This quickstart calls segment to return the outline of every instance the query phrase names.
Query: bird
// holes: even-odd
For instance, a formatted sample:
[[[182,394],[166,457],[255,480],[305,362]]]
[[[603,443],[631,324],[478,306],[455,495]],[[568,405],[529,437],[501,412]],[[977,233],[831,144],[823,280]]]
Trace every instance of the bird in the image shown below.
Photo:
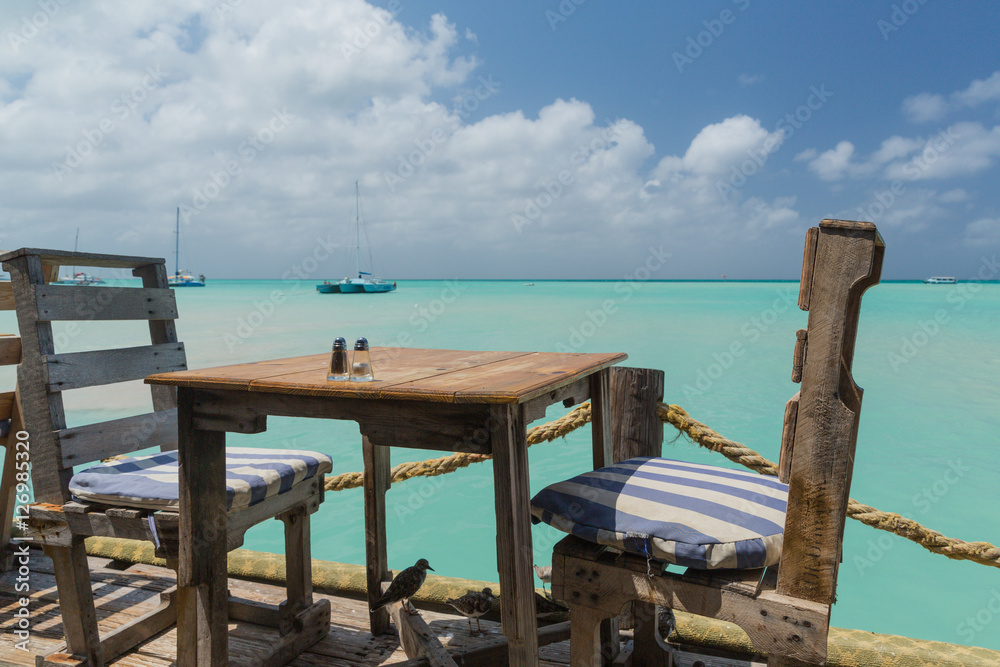
[[[414,565],[403,570],[394,578],[385,592],[370,610],[372,613],[390,603],[403,601],[403,609],[410,615],[418,614],[409,602],[410,598],[417,592],[424,582],[427,570],[435,571],[429,565],[428,560],[421,558]]]
[[[479,617],[488,612],[492,607],[494,599],[491,589],[487,587],[480,592],[470,591],[458,598],[445,601],[450,605],[466,617],[469,623],[470,635],[486,634],[481,628],[480,619]],[[473,632],[471,622],[472,617],[477,620],[477,624],[478,632]]]
[[[533,568],[536,574],[543,584],[543,591],[545,587],[545,583],[551,581],[552,566],[541,566],[533,565]]]

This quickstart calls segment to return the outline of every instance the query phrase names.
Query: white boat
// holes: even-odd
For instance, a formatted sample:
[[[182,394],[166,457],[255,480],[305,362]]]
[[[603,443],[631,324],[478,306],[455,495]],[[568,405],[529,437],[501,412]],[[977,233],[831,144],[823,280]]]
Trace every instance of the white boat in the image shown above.
[[[75,266],[69,276],[61,276],[51,284],[60,285],[76,285],[80,286],[95,285],[103,285],[104,281],[100,278],[84,272],[77,272]],[[81,228],[77,227],[74,248],[74,253],[78,251],[79,233]]]
[[[396,283],[375,277],[372,273],[361,270],[360,251],[360,236],[361,232],[360,215],[360,197],[358,184],[356,181],[356,260],[357,278],[346,277],[337,283],[340,293],[382,293],[396,290]],[[331,290],[325,293],[336,292]]]
[[[955,284],[957,280],[953,277],[933,276],[935,277],[930,277],[924,280],[924,284]]]
[[[196,277],[180,270],[179,269],[179,206],[177,210],[175,236],[175,272],[172,276],[168,276],[168,285],[171,287],[205,287],[205,277],[203,274]]]

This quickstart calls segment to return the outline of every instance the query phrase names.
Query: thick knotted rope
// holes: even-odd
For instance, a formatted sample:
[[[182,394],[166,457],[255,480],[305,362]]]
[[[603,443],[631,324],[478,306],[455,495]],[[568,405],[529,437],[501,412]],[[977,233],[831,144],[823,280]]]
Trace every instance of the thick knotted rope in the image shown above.
[[[403,463],[393,467],[390,474],[391,483],[394,484],[414,477],[423,476],[429,477],[442,475],[470,465],[492,459],[490,455],[467,453],[457,453],[449,456],[422,461]],[[527,442],[529,446],[543,442],[551,441],[561,437],[590,422],[590,403],[584,403],[560,419],[529,429],[527,436]],[[329,491],[339,491],[363,486],[363,472],[353,472],[325,479],[325,489]]]

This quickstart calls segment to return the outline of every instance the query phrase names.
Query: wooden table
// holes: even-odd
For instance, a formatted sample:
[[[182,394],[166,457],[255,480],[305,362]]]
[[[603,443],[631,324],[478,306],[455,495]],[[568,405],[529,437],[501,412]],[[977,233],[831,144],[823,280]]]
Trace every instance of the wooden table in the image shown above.
[[[265,431],[267,414],[357,421],[364,441],[366,534],[369,600],[377,599],[382,581],[388,578],[385,531],[385,493],[389,484],[389,446],[493,454],[499,580],[501,587],[503,632],[509,642],[509,665],[537,665],[537,626],[535,613],[526,424],[545,416],[545,407],[560,401],[568,406],[590,398],[593,408],[593,466],[599,468],[612,460],[609,430],[609,367],[627,358],[625,354],[579,354],[372,348],[375,383],[326,382],[328,354],[324,354],[209,369],[159,374],[148,377],[146,383],[178,386],[181,545],[178,574],[178,587],[195,587],[197,601],[179,621],[177,643],[215,648],[198,654],[226,655],[227,637],[226,530],[206,508],[224,504],[224,487],[206,484],[205,472],[223,466],[225,432],[256,433]],[[384,609],[371,616],[373,634],[386,630],[389,619]]]

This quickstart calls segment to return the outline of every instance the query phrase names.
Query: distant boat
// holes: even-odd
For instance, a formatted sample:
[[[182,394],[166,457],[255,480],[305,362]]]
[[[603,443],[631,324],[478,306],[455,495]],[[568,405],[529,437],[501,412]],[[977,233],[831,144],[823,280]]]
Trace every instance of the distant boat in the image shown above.
[[[179,270],[179,206],[177,210],[175,236],[175,271],[174,275],[168,277],[168,285],[172,287],[205,287],[205,276],[202,274],[195,278],[194,276]]]
[[[948,277],[937,276],[933,277],[930,277],[924,280],[924,284],[955,284],[957,280],[953,277]]]
[[[340,287],[339,283],[331,283],[328,281],[324,281],[324,283],[316,286],[316,290],[320,293],[323,294],[340,293]]]
[[[372,273],[361,270],[360,250],[361,246],[360,197],[358,184],[356,181],[356,262],[357,278],[346,277],[337,283],[324,282],[316,287],[317,291],[324,294],[331,293],[382,293],[396,290],[396,283],[375,277]]]
[[[73,270],[69,276],[62,276],[52,283],[56,285],[76,285],[80,286],[95,285],[99,285],[104,284],[104,281],[98,277],[82,272],[77,272],[73,266]],[[78,226],[76,233],[74,248],[74,253],[78,251],[79,234],[80,230]]]

